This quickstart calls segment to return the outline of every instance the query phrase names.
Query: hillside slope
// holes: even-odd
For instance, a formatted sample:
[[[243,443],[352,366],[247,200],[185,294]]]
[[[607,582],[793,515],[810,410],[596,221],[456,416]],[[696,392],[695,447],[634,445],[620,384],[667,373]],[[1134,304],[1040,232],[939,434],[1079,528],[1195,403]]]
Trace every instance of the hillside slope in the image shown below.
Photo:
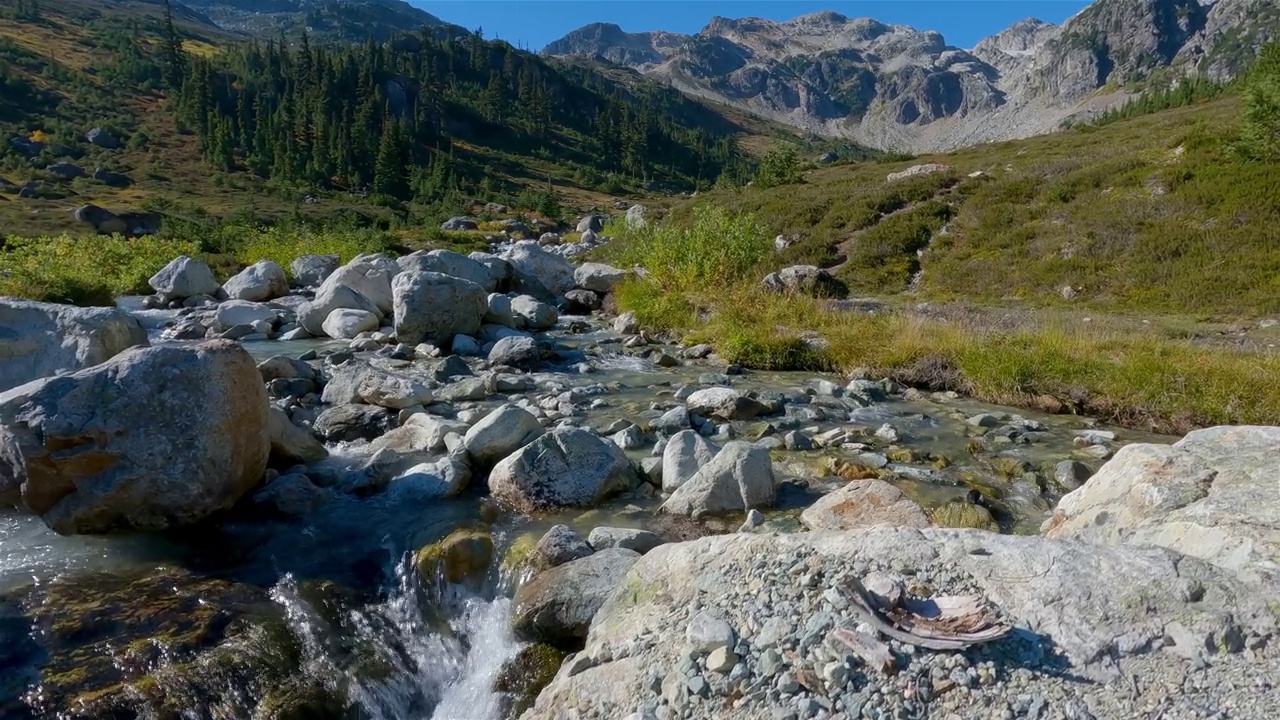
[[[979,43],[971,50],[950,46],[940,33],[825,12],[779,22],[757,18],[716,18],[694,35],[657,32],[627,34],[615,25],[590,24],[545,47],[545,55],[605,60],[631,67],[692,95],[720,100],[810,131],[850,138],[877,148],[912,151],[942,151],[988,141],[1025,137],[1055,130],[1070,118],[1091,115],[1124,101],[1135,90],[1193,76],[1224,80],[1237,74],[1269,38],[1280,37],[1280,6],[1269,0],[1100,0],[1059,26],[1029,18]]]
[[[43,0],[38,17],[0,16],[0,192],[0,226],[5,234],[53,233],[77,228],[70,211],[88,203],[115,209],[158,209],[176,217],[223,216],[339,215],[358,222],[436,222],[475,200],[514,203],[526,189],[550,190],[564,202],[587,206],[653,190],[678,191],[710,186],[720,173],[746,165],[737,145],[764,146],[793,132],[687,97],[620,68],[593,69],[542,59],[498,42],[435,36],[430,29],[383,44],[258,43],[250,47],[200,12],[177,5],[173,19],[183,49],[178,86],[170,75],[162,4],[147,0],[122,0],[101,6],[79,0]],[[397,136],[387,153],[405,159],[393,198],[374,197],[373,179],[381,138],[393,125]],[[96,144],[87,137],[92,129],[106,130]],[[620,144],[614,151],[599,144],[610,138]]]

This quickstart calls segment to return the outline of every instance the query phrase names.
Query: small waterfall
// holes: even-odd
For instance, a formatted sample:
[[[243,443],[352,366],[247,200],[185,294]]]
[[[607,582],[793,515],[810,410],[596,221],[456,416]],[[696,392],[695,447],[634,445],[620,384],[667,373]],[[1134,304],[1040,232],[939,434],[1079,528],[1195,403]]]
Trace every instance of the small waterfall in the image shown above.
[[[509,630],[511,602],[507,597],[484,598],[465,588],[443,584],[424,592],[407,558],[396,566],[395,585],[382,602],[347,611],[341,623],[348,636],[338,648],[335,630],[299,592],[292,577],[286,576],[272,589],[271,597],[284,608],[289,627],[303,648],[304,673],[322,680],[332,689],[344,689],[349,700],[366,717],[376,720],[402,720],[424,718],[435,720],[500,720],[504,707],[503,698],[491,688],[503,665],[515,656],[520,647]],[[357,666],[352,664],[351,655],[361,658]]]

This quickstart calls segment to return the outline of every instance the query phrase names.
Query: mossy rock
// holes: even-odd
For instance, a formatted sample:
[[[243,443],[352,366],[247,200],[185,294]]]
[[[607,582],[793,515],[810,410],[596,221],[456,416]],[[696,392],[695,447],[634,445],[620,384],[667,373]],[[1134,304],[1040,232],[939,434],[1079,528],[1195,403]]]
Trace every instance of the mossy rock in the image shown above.
[[[1022,458],[1006,457],[996,457],[991,460],[991,467],[1001,476],[1008,479],[1020,478],[1026,473],[1032,471],[1032,465]]]
[[[874,479],[880,477],[880,470],[856,463],[845,461],[839,461],[836,463],[835,474],[840,477],[849,480],[866,479]]]
[[[459,583],[481,577],[487,572],[494,554],[493,538],[487,532],[472,530],[458,529],[439,542],[423,547],[415,553],[414,562],[418,575],[423,581],[432,582],[439,576],[451,583]]]
[[[534,644],[521,649],[513,659],[505,664],[494,681],[493,690],[510,695],[512,702],[507,717],[518,717],[533,705],[539,693],[555,676],[565,656],[563,652],[547,644]]]
[[[963,501],[955,501],[943,505],[933,510],[930,514],[932,521],[940,527],[981,529],[999,533],[999,526],[986,508]]]
[[[344,693],[329,687],[319,682],[294,681],[265,695],[253,714],[253,720],[341,720],[350,717],[350,705]]]
[[[949,457],[943,454],[937,453],[930,453],[928,456],[931,466],[936,470],[942,470],[950,467],[951,461]]]
[[[913,463],[916,459],[916,455],[910,448],[897,447],[890,450],[887,455],[888,459],[893,462],[900,463]]]
[[[537,544],[540,539],[540,535],[533,533],[526,533],[516,537],[508,546],[502,556],[500,563],[502,570],[509,574],[520,574],[527,570],[537,570],[541,564],[537,549]]]

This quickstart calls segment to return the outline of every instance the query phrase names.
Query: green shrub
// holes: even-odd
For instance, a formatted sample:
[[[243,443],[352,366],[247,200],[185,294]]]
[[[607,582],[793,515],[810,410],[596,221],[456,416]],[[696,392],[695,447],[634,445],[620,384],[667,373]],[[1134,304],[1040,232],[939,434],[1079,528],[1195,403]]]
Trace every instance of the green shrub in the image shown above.
[[[661,224],[651,223],[641,228],[623,231],[612,246],[606,249],[606,258],[621,267],[640,266],[648,271],[652,280],[667,290],[688,290],[720,287],[740,281],[773,251],[772,242],[752,215],[732,212],[716,206],[703,206],[695,209],[692,223],[665,222]]]
[[[9,238],[0,252],[0,295],[44,301],[85,305],[111,306],[118,295],[150,293],[147,281],[155,272],[179,255],[197,255],[197,243],[151,237],[143,237],[130,240],[119,236],[103,237],[73,237],[64,235],[57,237],[27,238]]]
[[[276,228],[238,230],[239,240],[228,248],[228,253],[241,265],[247,265],[263,260],[273,260],[288,272],[291,262],[298,257],[309,254],[338,254],[344,264],[361,253],[387,252],[391,246],[391,238],[384,233],[371,230],[323,231],[315,232],[304,230],[299,231]]]

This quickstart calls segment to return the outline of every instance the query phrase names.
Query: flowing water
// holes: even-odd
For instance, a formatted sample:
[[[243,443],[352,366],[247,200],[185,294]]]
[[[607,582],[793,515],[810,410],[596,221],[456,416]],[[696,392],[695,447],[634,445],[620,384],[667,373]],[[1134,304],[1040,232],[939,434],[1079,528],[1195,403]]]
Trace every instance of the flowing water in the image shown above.
[[[97,716],[213,718],[270,717],[291,708],[295,717],[351,717],[392,720],[498,720],[509,714],[511,698],[493,690],[497,677],[522,648],[508,631],[514,578],[498,562],[484,579],[458,585],[419,577],[409,559],[413,551],[459,528],[482,528],[494,534],[498,555],[561,521],[585,534],[598,525],[650,527],[658,499],[629,494],[598,509],[492,520],[480,488],[448,500],[421,499],[394,488],[376,495],[339,497],[300,521],[229,515],[174,534],[103,537],[57,537],[37,518],[0,508],[0,718]],[[1052,478],[1052,464],[1073,456],[1075,435],[1094,424],[1084,418],[1048,416],[943,396],[897,396],[864,408],[828,409],[827,417],[793,425],[808,428],[893,426],[916,457],[892,464],[898,484],[928,507],[964,495],[975,477],[1006,492],[1001,523],[1005,531],[1033,532],[1054,497],[1000,471],[1000,458],[1018,460],[1020,468]],[[599,430],[619,420],[641,421],[672,407],[679,386],[704,384],[710,365],[661,368],[624,350],[610,331],[598,329],[586,333],[556,335],[564,360],[554,371],[535,373],[539,397],[581,387],[584,399],[580,420]],[[774,454],[784,478],[779,508],[768,515],[778,529],[794,528],[798,511],[827,489],[832,459],[854,456],[838,449]],[[973,451],[967,417],[983,412],[1016,413],[1043,426],[1035,442]],[[731,379],[738,390],[806,390],[819,378],[812,373],[753,373]],[[333,349],[345,344],[318,341],[246,343],[256,358]],[[354,472],[367,458],[367,443],[333,446],[329,472]],[[154,337],[173,312],[142,312]],[[743,438],[769,431],[764,419],[733,428]],[[1117,429],[1117,443],[1170,440]],[[474,406],[493,407],[505,400],[496,396]],[[628,452],[637,462],[650,453],[646,448]],[[742,519],[730,518],[716,529],[733,529]]]

